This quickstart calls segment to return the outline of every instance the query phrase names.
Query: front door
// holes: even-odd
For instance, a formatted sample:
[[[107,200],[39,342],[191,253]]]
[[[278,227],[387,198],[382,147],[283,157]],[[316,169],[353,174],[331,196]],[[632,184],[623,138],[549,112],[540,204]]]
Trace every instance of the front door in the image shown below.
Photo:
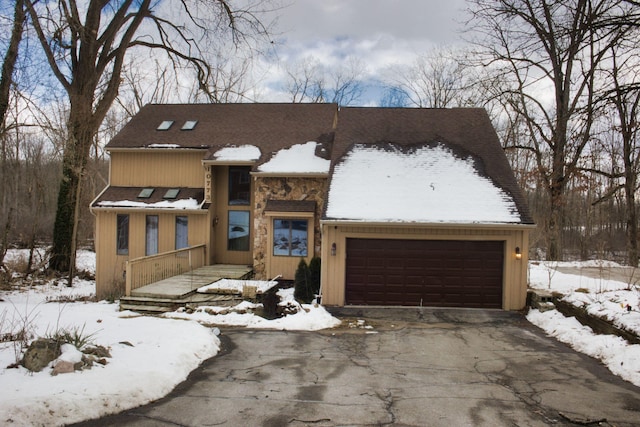
[[[221,166],[215,168],[215,185],[214,194],[215,218],[214,222],[215,248],[214,262],[220,264],[233,264],[252,265],[252,225],[253,221],[252,208],[252,199],[253,191],[250,174],[251,166]]]

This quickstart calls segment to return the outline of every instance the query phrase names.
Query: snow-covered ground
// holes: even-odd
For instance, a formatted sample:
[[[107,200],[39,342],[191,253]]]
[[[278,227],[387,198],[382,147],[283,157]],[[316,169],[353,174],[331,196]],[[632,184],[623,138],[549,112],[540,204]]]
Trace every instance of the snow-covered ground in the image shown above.
[[[529,273],[530,287],[558,292],[564,295],[564,300],[578,307],[584,307],[589,313],[611,321],[618,326],[640,336],[640,287],[637,283],[640,278],[640,271],[608,261],[589,261],[585,262],[531,262]],[[640,345],[632,345],[620,337],[596,334],[588,327],[582,325],[574,317],[566,318],[556,310],[541,312],[537,310],[530,310],[526,319],[544,330],[549,335],[568,344],[576,350],[601,360],[613,373],[640,387]]]
[[[64,281],[36,285],[17,291],[0,291],[0,336],[25,327],[32,336],[47,336],[63,328],[80,330],[95,343],[109,348],[112,356],[104,366],[96,364],[91,369],[52,376],[50,367],[38,373],[31,373],[22,367],[6,368],[20,358],[19,347],[15,342],[0,342],[0,425],[61,425],[89,419],[139,406],[164,396],[203,361],[215,355],[219,351],[218,326],[227,326],[297,330],[315,330],[337,326],[340,322],[318,305],[299,305],[293,300],[292,290],[279,291],[283,303],[297,309],[296,313],[282,318],[267,320],[252,313],[256,305],[246,302],[232,308],[202,307],[191,314],[183,311],[169,313],[161,317],[144,317],[131,312],[119,312],[117,304],[105,302],[85,302],[82,298],[95,294],[95,282],[77,279],[72,288],[66,287]],[[567,300],[632,331],[640,332],[639,288],[636,284],[635,272],[608,261],[581,263],[553,263],[531,262],[530,267],[531,287],[565,293]],[[580,351],[600,359],[616,374],[640,387],[640,345],[630,345],[620,338],[595,334],[572,318],[566,318],[554,310],[542,313],[532,309],[526,318],[553,336]],[[77,263],[79,270],[95,271],[95,255],[90,252],[80,250]],[[11,251],[7,261],[26,256],[25,251]]]
[[[182,312],[170,313],[163,318],[140,316],[132,312],[120,312],[117,303],[80,301],[95,294],[95,282],[76,279],[72,288],[67,287],[64,281],[28,286],[18,291],[0,291],[0,336],[25,328],[32,337],[46,337],[62,329],[79,330],[94,343],[108,348],[112,356],[106,365],[95,364],[91,369],[53,376],[49,367],[38,373],[31,373],[22,367],[6,368],[21,358],[19,343],[0,341],[0,425],[34,425],[41,426],[62,425],[98,417],[142,405],[165,396],[193,370],[205,360],[215,355],[219,349],[218,329],[209,325],[231,325],[259,328],[316,330],[336,326],[341,322],[317,305],[298,305],[293,299],[292,290],[281,291],[282,302],[300,310],[296,313],[275,320],[267,320],[250,313],[251,304],[243,303],[234,308],[207,307],[190,314]],[[77,262],[79,270],[95,271],[95,256],[92,252],[80,251]],[[6,258],[8,262],[25,256],[25,251],[11,251]]]

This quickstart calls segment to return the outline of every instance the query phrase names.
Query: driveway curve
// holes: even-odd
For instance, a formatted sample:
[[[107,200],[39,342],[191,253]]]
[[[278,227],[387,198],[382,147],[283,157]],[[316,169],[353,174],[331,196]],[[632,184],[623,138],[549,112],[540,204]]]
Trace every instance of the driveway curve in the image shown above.
[[[613,375],[597,361],[581,354],[545,335],[518,313],[486,310],[432,309],[335,309],[335,314],[344,321],[340,328],[317,332],[264,331],[240,329],[223,329],[221,353],[205,363],[167,397],[154,403],[119,414],[77,425],[96,426],[446,426],[519,426],[573,425],[598,422],[605,426],[640,426],[640,389]]]

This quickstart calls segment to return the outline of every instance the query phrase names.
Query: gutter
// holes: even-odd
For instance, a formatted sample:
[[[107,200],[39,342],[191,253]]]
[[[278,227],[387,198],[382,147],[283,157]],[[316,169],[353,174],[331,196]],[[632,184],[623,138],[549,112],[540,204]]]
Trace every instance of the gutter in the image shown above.
[[[390,221],[386,222],[376,221],[373,222],[364,220],[342,220],[322,219],[320,222],[321,227],[325,225],[330,226],[371,226],[376,227],[399,228],[413,227],[424,228],[434,228],[449,229],[468,228],[470,227],[488,229],[536,229],[536,224],[508,223],[496,223],[454,222],[398,222]]]

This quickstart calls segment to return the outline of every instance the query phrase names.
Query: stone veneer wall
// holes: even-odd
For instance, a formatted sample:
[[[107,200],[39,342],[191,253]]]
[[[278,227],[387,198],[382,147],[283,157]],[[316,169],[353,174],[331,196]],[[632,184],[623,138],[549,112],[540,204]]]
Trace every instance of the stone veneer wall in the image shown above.
[[[271,244],[268,240],[268,230],[269,220],[264,214],[264,210],[267,200],[312,200],[316,202],[316,209],[314,223],[314,256],[320,256],[321,243],[320,226],[320,219],[322,215],[327,189],[327,178],[311,178],[293,177],[289,178],[279,177],[256,177],[255,188],[254,230],[253,267],[256,280],[268,280],[265,276],[265,256],[271,248]]]

